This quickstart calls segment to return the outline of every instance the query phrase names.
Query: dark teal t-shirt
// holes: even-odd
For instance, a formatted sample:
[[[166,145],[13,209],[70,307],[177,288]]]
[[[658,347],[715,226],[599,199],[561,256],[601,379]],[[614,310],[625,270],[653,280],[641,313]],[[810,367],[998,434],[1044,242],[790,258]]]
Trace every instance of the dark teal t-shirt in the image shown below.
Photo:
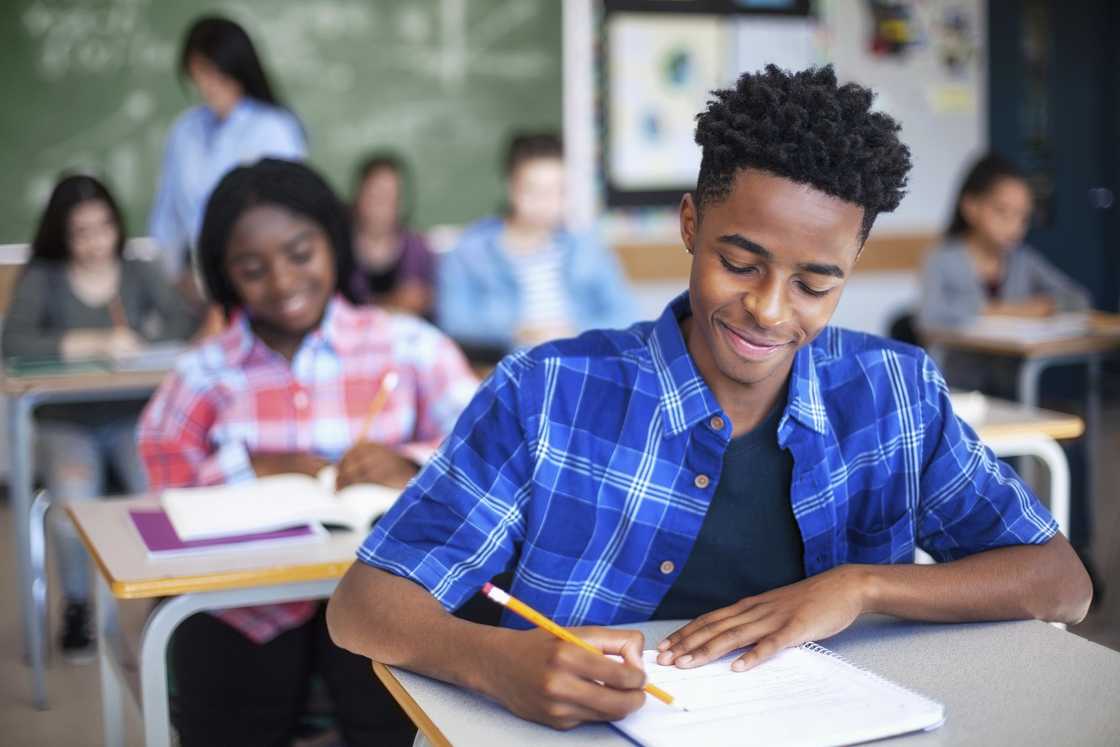
[[[790,489],[793,465],[792,455],[778,446],[777,429],[785,404],[784,396],[770,415],[753,430],[731,441],[724,455],[720,480],[691,553],[682,571],[653,614],[653,619],[690,619],[734,603],[743,598],[796,582],[805,578],[802,537],[792,511]]]

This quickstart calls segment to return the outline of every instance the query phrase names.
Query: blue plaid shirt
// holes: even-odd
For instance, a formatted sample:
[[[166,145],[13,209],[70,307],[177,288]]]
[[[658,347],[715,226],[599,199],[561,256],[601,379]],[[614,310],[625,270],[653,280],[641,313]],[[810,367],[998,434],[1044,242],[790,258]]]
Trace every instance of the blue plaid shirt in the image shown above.
[[[596,331],[507,357],[485,383],[438,452],[357,551],[360,561],[420,583],[447,609],[456,609],[497,573],[513,570],[512,593],[563,625],[614,624],[648,620],[686,563],[717,485],[732,426],[688,354],[678,321],[691,313],[686,293],[672,302],[658,321],[641,323],[623,331]],[[922,350],[852,331],[829,327],[795,357],[777,439],[793,456],[791,503],[804,543],[804,569],[809,576],[845,563],[910,563],[917,545],[942,562],[1001,546],[1045,542],[1057,532],[1057,524],[1018,478],[952,412],[944,379]],[[514,628],[529,625],[507,615],[502,622]]]

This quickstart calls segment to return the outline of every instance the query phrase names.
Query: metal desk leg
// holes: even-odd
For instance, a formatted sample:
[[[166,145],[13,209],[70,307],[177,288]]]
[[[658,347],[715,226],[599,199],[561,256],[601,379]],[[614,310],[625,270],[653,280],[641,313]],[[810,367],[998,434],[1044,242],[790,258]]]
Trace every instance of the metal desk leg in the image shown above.
[[[1101,379],[1102,359],[1101,355],[1091,355],[1087,361],[1087,385],[1085,423],[1085,447],[1086,491],[1087,497],[1085,502],[1091,518],[1092,507],[1096,495],[1097,455],[1096,451],[1099,445],[1100,426],[1102,417],[1101,394]]]
[[[24,650],[32,670],[33,701],[36,708],[46,708],[46,701],[44,634],[36,609],[31,552],[30,525],[31,494],[33,477],[32,439],[33,435],[32,411],[36,403],[31,395],[8,398],[9,487],[20,590],[20,603],[23,617],[24,639]]]
[[[168,646],[175,630],[183,620],[195,613],[239,606],[269,604],[329,597],[337,584],[337,580],[295,583],[269,587],[187,594],[168,599],[153,612],[146,623],[142,637],[140,655],[140,696],[146,747],[168,747],[171,743],[171,729],[167,685],[166,661]]]
[[[123,672],[125,665],[121,656],[122,646],[117,611],[117,602],[101,574],[97,574],[96,591],[98,654],[101,684],[102,712],[104,740],[105,747],[125,747],[123,698],[124,684]]]
[[[1037,408],[1039,404],[1039,391],[1041,374],[1048,365],[1048,361],[1040,358],[1025,358],[1019,367],[1017,388],[1019,400],[1022,404]]]
[[[50,507],[50,497],[44,489],[37,493],[31,505],[28,518],[29,554],[31,569],[31,584],[36,626],[42,633],[44,643],[49,629],[47,617],[48,613],[48,590],[46,560],[46,523],[47,513]],[[44,710],[48,707],[44,670],[40,669],[33,669],[33,698],[35,709]]]

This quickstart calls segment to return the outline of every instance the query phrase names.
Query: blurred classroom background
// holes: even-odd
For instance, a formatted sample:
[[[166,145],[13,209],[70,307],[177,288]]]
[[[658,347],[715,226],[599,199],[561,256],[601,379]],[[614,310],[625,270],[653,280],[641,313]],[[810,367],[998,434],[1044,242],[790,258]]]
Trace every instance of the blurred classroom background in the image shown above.
[[[259,0],[158,2],[154,0],[9,0],[0,7],[0,88],[6,93],[0,128],[4,151],[0,185],[0,307],[5,306],[39,216],[60,171],[96,173],[117,196],[134,238],[145,235],[170,123],[199,98],[176,72],[182,33],[199,14],[219,12],[248,30],[274,83],[305,129],[309,160],[343,196],[353,196],[357,164],[370,152],[392,150],[408,164],[411,179],[405,198],[411,227],[426,235],[439,261],[468,223],[501,209],[506,199],[502,162],[511,134],[552,131],[563,134],[568,226],[593,232],[618,259],[637,301],[634,318],[653,318],[686,284],[689,263],[677,230],[677,202],[694,181],[700,152],[692,142],[693,119],[711,89],[730,84],[738,73],[773,63],[792,70],[832,62],[841,80],[856,80],[878,91],[878,107],[897,118],[915,161],[908,195],[897,212],[879,218],[832,323],[884,335],[917,305],[922,254],[940,242],[965,170],[978,156],[996,149],[1024,170],[1036,202],[1028,242],[1091,295],[1093,309],[1116,313],[1120,297],[1120,10],[1111,0],[815,0],[660,1],[612,0]],[[72,668],[56,657],[51,664],[52,711],[35,713],[27,706],[17,604],[0,614],[0,733],[17,735],[13,744],[96,744],[98,709],[96,667]],[[1120,373],[1115,356],[1104,362],[1100,435],[1085,462],[1096,470],[1092,558],[1103,595],[1077,633],[1120,649]],[[1041,388],[1047,407],[1082,414],[1083,371],[1071,366],[1046,375]],[[15,598],[15,564],[0,576],[0,591]],[[0,448],[0,480],[7,472],[7,448]],[[0,530],[10,536],[12,517],[4,510]]]

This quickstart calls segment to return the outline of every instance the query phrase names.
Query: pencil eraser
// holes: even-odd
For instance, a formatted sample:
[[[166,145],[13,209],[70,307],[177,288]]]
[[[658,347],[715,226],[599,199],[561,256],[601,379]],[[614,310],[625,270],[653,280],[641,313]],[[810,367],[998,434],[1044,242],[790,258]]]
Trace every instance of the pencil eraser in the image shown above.
[[[482,589],[482,593],[485,595],[489,595],[493,587],[492,583],[486,582]]]

